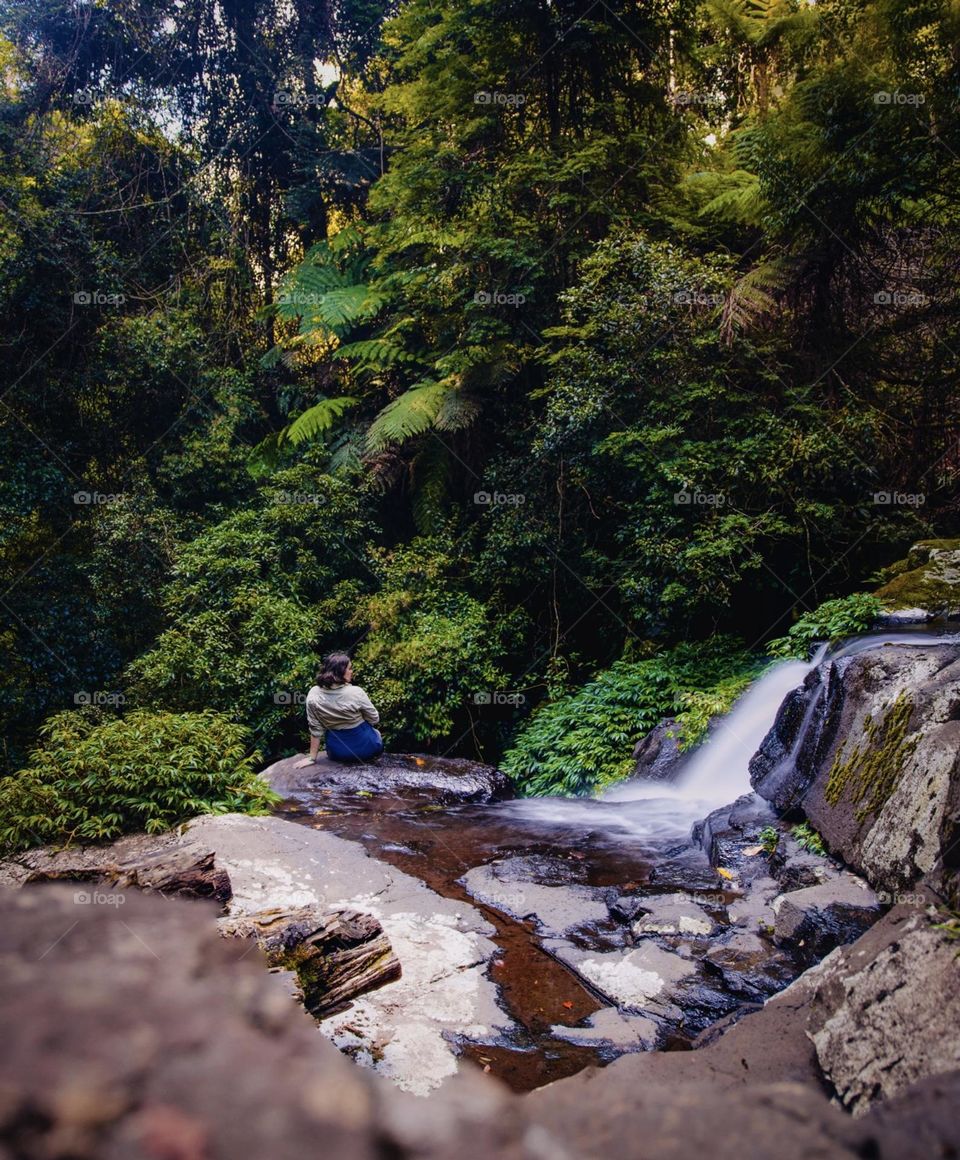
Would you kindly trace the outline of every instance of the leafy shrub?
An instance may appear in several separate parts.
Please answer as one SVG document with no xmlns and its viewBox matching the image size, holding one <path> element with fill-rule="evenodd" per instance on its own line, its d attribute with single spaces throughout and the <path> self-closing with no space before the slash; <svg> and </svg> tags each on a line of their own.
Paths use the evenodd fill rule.
<svg viewBox="0 0 960 1160">
<path fill-rule="evenodd" d="M 881 612 L 881 601 L 873 594 L 858 593 L 827 601 L 819 605 L 817 609 L 801 616 L 785 635 L 770 642 L 768 648 L 772 655 L 783 657 L 806 657 L 812 644 L 817 641 L 834 642 L 869 629 Z"/>
<path fill-rule="evenodd" d="M 805 822 L 792 827 L 791 833 L 794 838 L 803 849 L 818 856 L 826 857 L 828 852 L 820 834 Z"/>
<path fill-rule="evenodd" d="M 352 623 L 370 630 L 355 656 L 358 682 L 367 687 L 383 717 L 383 733 L 388 741 L 403 737 L 426 743 L 470 726 L 469 706 L 476 694 L 506 688 L 506 678 L 497 663 L 512 619 L 495 617 L 490 609 L 469 593 L 459 589 L 449 575 L 455 555 L 447 535 L 418 538 L 405 547 L 375 555 L 375 565 L 382 581 L 379 590 L 363 599 Z"/>
<path fill-rule="evenodd" d="M 587 795 L 630 774 L 633 764 L 630 754 L 635 743 L 665 716 L 680 715 L 682 736 L 684 717 L 692 735 L 687 745 L 701 736 L 708 716 L 727 710 L 758 666 L 740 643 L 728 638 L 716 638 L 697 644 L 685 643 L 654 657 L 634 662 L 620 661 L 576 692 L 539 707 L 501 763 L 521 791 L 530 795 L 566 794 Z"/>
<path fill-rule="evenodd" d="M 234 513 L 178 549 L 171 579 L 160 594 L 168 624 L 148 652 L 139 657 L 128 670 L 132 693 L 140 705 L 184 712 L 212 709 L 252 725 L 256 737 L 274 740 L 284 722 L 302 724 L 302 711 L 293 695 L 309 689 L 320 651 L 343 643 L 345 627 L 370 576 L 364 545 L 370 529 L 355 486 L 304 465 L 274 475 L 263 485 L 256 507 Z"/>
<path fill-rule="evenodd" d="M 25 768 L 0 782 L 0 847 L 13 852 L 44 843 L 77 840 L 111 840 L 129 831 L 159 832 L 200 813 L 262 812 L 278 798 L 255 775 L 253 763 L 259 756 L 248 751 L 249 731 L 212 713 L 180 714 L 135 711 L 122 718 L 105 719 L 99 710 L 66 711 L 49 718 L 41 731 L 42 741 Z"/>
</svg>

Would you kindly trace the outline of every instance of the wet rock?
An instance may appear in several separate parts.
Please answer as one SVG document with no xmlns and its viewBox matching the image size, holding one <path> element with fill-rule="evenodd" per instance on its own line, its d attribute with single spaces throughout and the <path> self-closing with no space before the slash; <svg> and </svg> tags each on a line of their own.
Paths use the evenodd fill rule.
<svg viewBox="0 0 960 1160">
<path fill-rule="evenodd" d="M 746 929 L 734 929 L 720 940 L 713 940 L 703 960 L 719 973 L 727 990 L 745 1000 L 765 999 L 775 994 L 793 980 L 797 972 L 792 957 L 773 946 L 768 939 Z"/>
<path fill-rule="evenodd" d="M 781 810 L 802 811 L 830 849 L 878 889 L 897 893 L 930 874 L 949 896 L 956 894 L 958 867 L 954 847 L 960 835 L 960 644 L 925 647 L 888 645 L 820 666 L 809 675 L 802 691 L 808 710 L 799 715 L 808 725 L 793 732 L 799 714 L 782 714 L 751 764 L 751 778 L 759 793 Z M 794 766 L 778 764 L 778 754 L 793 753 Z"/>
<path fill-rule="evenodd" d="M 509 1030 L 513 1024 L 498 1006 L 496 985 L 487 977 L 487 968 L 496 948 L 490 937 L 495 929 L 471 905 L 441 897 L 418 880 L 367 855 L 363 847 L 330 834 L 275 817 L 224 815 L 199 817 L 188 826 L 186 837 L 216 851 L 217 862 L 228 872 L 234 893 L 230 906 L 230 920 L 275 908 L 319 907 L 322 911 L 358 910 L 377 918 L 403 970 L 400 979 L 353 999 L 349 1010 L 330 1015 L 319 1024 L 322 1032 L 358 1062 L 393 1080 L 399 1087 L 423 1096 L 451 1079 L 459 1070 L 456 1042 L 481 1043 Z"/>
<path fill-rule="evenodd" d="M 473 898 L 518 920 L 534 919 L 541 934 L 557 937 L 608 920 L 608 908 L 603 890 L 579 884 L 557 885 L 543 885 L 526 877 L 531 871 L 531 858 L 500 859 L 471 869 L 459 880 Z"/>
<path fill-rule="evenodd" d="M 316 763 L 296 768 L 303 755 L 282 759 L 269 767 L 260 774 L 284 798 L 314 800 L 322 794 L 350 796 L 359 793 L 386 797 L 395 796 L 405 799 L 424 799 L 436 804 L 484 803 L 512 798 L 513 794 L 508 778 L 498 769 L 465 759 L 403 754 L 385 754 L 371 763 L 349 764 L 334 762 L 322 754 Z"/>
<path fill-rule="evenodd" d="M 774 937 L 777 945 L 790 948 L 805 965 L 812 965 L 838 946 L 853 942 L 878 919 L 881 912 L 880 901 L 865 881 L 844 871 L 829 881 L 781 895 L 772 903 L 775 916 Z"/>
<path fill-rule="evenodd" d="M 960 1069 L 960 967 L 956 941 L 945 936 L 925 913 L 914 913 L 893 927 L 896 935 L 878 948 L 857 944 L 821 963 L 808 1030 L 821 1066 L 846 1109 L 860 1115 L 874 1104 L 905 1092 L 913 1082 Z"/>
<path fill-rule="evenodd" d="M 638 742 L 632 754 L 636 766 L 630 780 L 635 780 L 672 782 L 676 777 L 687 756 L 679 750 L 679 726 L 674 718 L 665 718 Z"/>
<path fill-rule="evenodd" d="M 673 852 L 667 851 L 657 857 L 649 876 L 649 884 L 654 885 L 668 885 L 681 888 L 691 893 L 716 891 L 722 881 L 703 850 L 698 846 L 687 846 Z"/>
<path fill-rule="evenodd" d="M 645 896 L 642 900 L 642 913 L 632 925 L 632 932 L 638 936 L 673 934 L 686 934 L 698 936 L 708 935 L 717 927 L 714 919 L 695 901 L 687 894 L 675 893 L 658 896 Z"/>
<path fill-rule="evenodd" d="M 788 833 L 782 833 L 779 838 L 777 847 L 770 860 L 770 870 L 783 892 L 786 893 L 817 885 L 836 877 L 841 872 L 830 859 L 804 849 L 797 840 Z"/>
<path fill-rule="evenodd" d="M 322 1017 L 358 996 L 400 978 L 401 966 L 379 922 L 371 915 L 349 910 L 324 913 L 316 907 L 303 907 L 295 910 L 278 908 L 220 922 L 220 931 L 226 937 L 255 938 L 271 965 L 296 972 L 303 1004 L 315 1017 Z"/>
<path fill-rule="evenodd" d="M 551 1029 L 555 1037 L 572 1043 L 605 1045 L 623 1051 L 650 1050 L 656 1046 L 660 1033 L 659 1024 L 644 1016 L 626 1015 L 612 1007 L 604 1007 L 589 1017 L 581 1027 L 555 1025 Z"/>
<path fill-rule="evenodd" d="M 694 826 L 693 838 L 705 851 L 712 866 L 750 877 L 767 872 L 767 865 L 760 837 L 761 832 L 776 820 L 776 814 L 770 805 L 756 794 L 745 794 L 731 805 L 715 810 L 705 819 Z"/>
<path fill-rule="evenodd" d="M 678 745 L 682 738 L 682 728 L 674 717 L 663 719 L 638 742 L 634 749 L 632 756 L 635 761 L 634 771 L 627 780 L 631 782 L 638 781 L 655 781 L 669 783 L 677 781 L 684 768 L 697 750 L 697 746 L 682 751 Z M 718 717 L 710 720 L 707 727 L 707 738 L 715 732 L 723 718 Z"/>
<path fill-rule="evenodd" d="M 809 673 L 798 688 L 787 694 L 778 711 L 773 725 L 749 763 L 750 780 L 756 791 L 774 807 L 778 814 L 793 820 L 803 820 L 802 797 L 817 775 L 836 737 L 843 698 L 843 675 L 854 658 L 846 657 L 823 663 Z"/>
<path fill-rule="evenodd" d="M 557 940 L 545 940 L 544 947 L 572 969 L 592 988 L 618 1007 L 629 1012 L 654 1015 L 677 1022 L 682 1020 L 683 1012 L 674 1001 L 678 984 L 696 974 L 696 965 L 690 961 L 649 941 L 644 941 L 638 948 L 608 951 L 585 950 Z"/>
</svg>

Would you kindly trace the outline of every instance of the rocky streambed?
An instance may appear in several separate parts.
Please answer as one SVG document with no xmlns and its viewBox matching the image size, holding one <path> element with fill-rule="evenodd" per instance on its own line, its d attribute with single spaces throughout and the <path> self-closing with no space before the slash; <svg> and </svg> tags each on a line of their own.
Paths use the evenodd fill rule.
<svg viewBox="0 0 960 1160">
<path fill-rule="evenodd" d="M 643 1134 L 650 1157 L 679 1157 L 703 1146 L 718 1156 L 922 1156 L 955 1154 L 960 1138 L 952 1111 L 960 1085 L 958 858 L 960 838 L 960 644 L 875 642 L 825 658 L 786 697 L 750 764 L 751 791 L 719 809 L 670 784 L 661 746 L 649 746 L 661 781 L 619 801 L 514 801 L 496 770 L 410 755 L 355 769 L 281 761 L 264 773 L 286 799 L 274 817 L 207 816 L 161 838 L 134 837 L 105 848 L 32 852 L 2 866 L 0 878 L 26 901 L 6 906 L 13 979 L 49 974 L 56 1032 L 38 1015 L 35 1035 L 17 1032 L 20 1058 L 60 1046 L 47 1093 L 21 1068 L 0 1077 L 33 1124 L 41 1107 L 52 1129 L 66 1106 L 59 1067 L 91 1049 L 74 1043 L 75 1001 L 110 1008 L 109 987 L 95 987 L 83 1002 L 70 979 L 77 954 L 110 978 L 117 946 L 139 964 L 122 977 L 129 990 L 147 984 L 142 947 L 162 962 L 191 925 L 142 908 L 129 891 L 209 899 L 228 953 L 213 955 L 226 978 L 247 978 L 261 948 L 272 968 L 272 997 L 296 995 L 319 1020 L 313 1034 L 410 1094 L 431 1096 L 424 1116 L 361 1083 L 346 1111 L 311 1087 L 273 1094 L 278 1106 L 294 1096 L 309 1115 L 404 1155 L 446 1154 L 467 1129 L 489 1155 L 606 1154 Z M 31 884 L 57 878 L 83 884 L 85 898 L 135 902 L 128 912 L 107 905 L 75 907 Z M 485 1080 L 466 1060 L 529 1096 L 517 1105 L 470 1079 Z M 799 822 L 821 833 L 826 853 L 806 850 L 791 829 Z M 249 1018 L 267 1035 L 278 1021 L 273 999 Z M 187 963 L 176 1001 L 186 1007 L 195 975 Z M 122 1100 L 113 1103 L 117 1132 L 130 1132 Z M 176 1097 L 184 1106 L 201 1097 L 181 1086 Z M 142 1019 L 159 1018 L 153 995 Z M 146 1028 L 137 1043 L 164 1039 Z M 50 944 L 37 959 L 38 930 Z M 718 732 L 713 753 L 729 754 Z"/>
</svg>

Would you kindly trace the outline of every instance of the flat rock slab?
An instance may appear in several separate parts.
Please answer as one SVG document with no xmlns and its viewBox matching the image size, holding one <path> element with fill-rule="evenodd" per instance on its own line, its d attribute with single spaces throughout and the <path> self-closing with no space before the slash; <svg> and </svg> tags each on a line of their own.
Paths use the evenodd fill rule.
<svg viewBox="0 0 960 1160">
<path fill-rule="evenodd" d="M 370 763 L 350 764 L 332 761 L 323 752 L 315 763 L 298 768 L 302 755 L 280 760 L 263 771 L 260 776 L 285 798 L 315 801 L 326 796 L 360 794 L 404 799 L 426 798 L 437 804 L 484 803 L 511 798 L 513 794 L 508 777 L 498 769 L 465 759 L 432 757 L 428 755 L 386 754 Z"/>
<path fill-rule="evenodd" d="M 704 909 L 686 893 L 674 893 L 657 896 L 652 895 L 642 898 L 640 905 L 643 912 L 632 925 L 633 933 L 638 936 L 664 934 L 686 934 L 703 936 L 708 935 L 715 929 L 716 923 Z"/>
<path fill-rule="evenodd" d="M 616 1006 L 629 1012 L 659 1016 L 678 1021 L 683 1014 L 673 1001 L 677 985 L 696 975 L 696 964 L 649 941 L 636 948 L 610 951 L 585 950 L 558 940 L 546 940 L 543 945 L 552 954 L 571 968 L 595 990 Z"/>
<path fill-rule="evenodd" d="M 550 936 L 561 936 L 579 928 L 608 921 L 609 911 L 602 890 L 578 884 L 560 885 L 545 885 L 525 879 L 517 870 L 528 866 L 530 859 L 518 858 L 493 862 L 472 868 L 459 880 L 473 898 L 518 920 L 531 919 L 536 922 L 539 934 Z"/>
<path fill-rule="evenodd" d="M 486 977 L 487 964 L 497 948 L 489 937 L 495 930 L 472 906 L 441 897 L 416 879 L 369 856 L 360 845 L 277 817 L 234 815 L 200 817 L 189 825 L 186 838 L 216 851 L 217 864 L 225 869 L 233 886 L 230 917 L 251 916 L 268 909 L 316 906 L 326 911 L 353 909 L 375 916 L 401 964 L 401 979 L 354 1000 L 349 1010 L 326 1018 L 320 1028 L 339 1046 L 410 1092 L 425 1095 L 458 1071 L 457 1041 L 490 1042 L 510 1028 L 511 1022 L 498 1006 L 496 985 Z"/>
</svg>

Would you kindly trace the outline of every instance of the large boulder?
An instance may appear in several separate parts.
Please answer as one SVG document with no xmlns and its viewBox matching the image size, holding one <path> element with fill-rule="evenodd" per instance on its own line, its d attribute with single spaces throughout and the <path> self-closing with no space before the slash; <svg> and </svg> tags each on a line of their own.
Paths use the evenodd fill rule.
<svg viewBox="0 0 960 1160">
<path fill-rule="evenodd" d="M 509 779 L 499 769 L 466 759 L 437 757 L 425 755 L 387 753 L 372 762 L 349 764 L 332 761 L 321 753 L 316 763 L 297 768 L 304 755 L 281 759 L 260 774 L 282 797 L 312 802 L 327 800 L 332 804 L 359 794 L 404 800 L 419 799 L 435 804 L 484 803 L 511 798 L 513 794 Z"/>
<path fill-rule="evenodd" d="M 256 947 L 217 937 L 211 904 L 130 893 L 121 906 L 77 904 L 74 887 L 56 884 L 0 891 L 0 1017 L 4 1030 L 4 1050 L 0 1058 L 0 1154 L 25 1160 L 295 1160 L 319 1154 L 370 1160 L 381 1157 L 533 1158 L 562 1151 L 546 1127 L 528 1140 L 521 1103 L 476 1070 L 457 1079 L 438 1101 L 425 1101 L 401 1092 L 354 1065 L 318 1034 L 314 1023 L 290 997 L 283 979 L 268 972 Z"/>
<path fill-rule="evenodd" d="M 897 937 L 875 953 L 824 961 L 808 1026 L 821 1068 L 845 1107 L 859 1115 L 877 1103 L 905 1093 L 913 1082 L 960 1069 L 960 967 L 956 943 L 938 930 L 933 906 L 930 916 L 919 910 L 899 928 Z"/>
<path fill-rule="evenodd" d="M 774 938 L 778 945 L 789 947 L 803 964 L 812 965 L 838 946 L 852 942 L 872 926 L 882 912 L 879 900 L 863 879 L 845 872 L 825 882 L 781 895 L 772 902 L 775 916 Z"/>
<path fill-rule="evenodd" d="M 781 813 L 800 812 L 822 836 L 827 847 L 880 890 L 895 895 L 928 876 L 955 897 L 958 867 L 957 840 L 960 836 L 960 645 L 943 644 L 929 647 L 889 645 L 823 664 L 811 673 L 801 690 L 783 705 L 774 726 L 751 762 L 751 780 L 758 793 L 772 802 Z"/>
<path fill-rule="evenodd" d="M 938 616 L 955 617 L 960 615 L 960 539 L 938 539 L 918 542 L 912 546 L 906 558 L 885 569 L 885 584 L 875 592 L 884 606 L 884 619 L 889 623 L 905 623 L 928 620 Z"/>
</svg>

